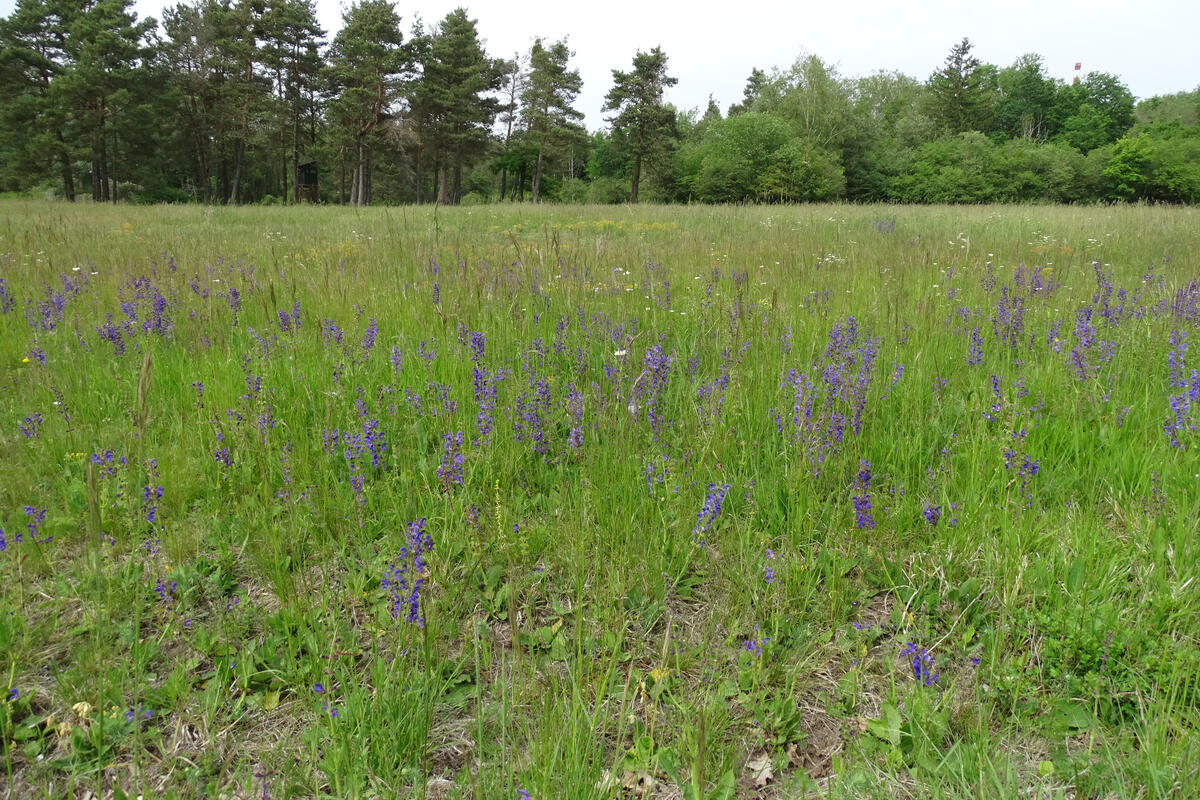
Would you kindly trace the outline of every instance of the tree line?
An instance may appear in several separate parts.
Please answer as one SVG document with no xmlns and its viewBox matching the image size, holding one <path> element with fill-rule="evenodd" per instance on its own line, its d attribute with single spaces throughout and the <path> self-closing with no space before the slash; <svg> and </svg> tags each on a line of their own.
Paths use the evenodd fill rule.
<svg viewBox="0 0 1200 800">
<path fill-rule="evenodd" d="M 535 39 L 529 51 L 498 59 L 486 53 L 475 22 L 462 7 L 428 27 L 419 17 L 405 27 L 391 0 L 359 0 L 345 9 L 342 28 L 332 38 L 318 24 L 313 0 L 193 0 L 165 10 L 162 22 L 137 17 L 131 0 L 22 0 L 0 23 L 0 191 L 50 193 L 72 200 L 89 193 L 94 201 L 249 203 L 318 201 L 344 204 L 513 201 L 614 202 L 784 202 L 837 200 L 927 203 L 958 202 L 1142 200 L 1181 203 L 1200 202 L 1200 89 L 1137 102 L 1118 76 L 1095 71 L 1071 83 L 1050 78 L 1040 56 L 1026 54 L 1006 68 L 978 61 L 967 38 L 953 46 L 940 69 L 923 81 L 894 71 L 849 78 L 813 54 L 786 68 L 751 71 L 741 100 L 723 112 L 711 98 L 705 110 L 680 110 L 665 102 L 664 91 L 676 83 L 662 49 L 636 53 L 628 70 L 614 69 L 605 102 L 606 128 L 588 133 L 575 106 L 582 84 L 567 42 Z"/>
</svg>

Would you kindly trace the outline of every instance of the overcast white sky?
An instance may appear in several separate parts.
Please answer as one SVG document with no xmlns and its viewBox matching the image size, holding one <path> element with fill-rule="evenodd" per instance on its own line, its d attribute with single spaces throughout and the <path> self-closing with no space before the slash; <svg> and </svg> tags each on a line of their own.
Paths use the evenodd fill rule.
<svg viewBox="0 0 1200 800">
<path fill-rule="evenodd" d="M 1084 73 L 1095 70 L 1117 74 L 1137 97 L 1191 90 L 1200 86 L 1200 61 L 1196 33 L 1200 28 L 1200 3 L 1195 0 L 981 0 L 915 0 L 906 3 L 877 0 L 836 0 L 820 3 L 801 0 L 745 0 L 741 2 L 698 0 L 682 11 L 681 6 L 645 0 L 601 0 L 592 4 L 567 0 L 490 0 L 476 3 L 398 0 L 396 6 L 406 33 L 417 14 L 431 27 L 457 6 L 465 5 L 493 57 L 510 57 L 516 51 L 526 51 L 536 35 L 550 41 L 567 36 L 585 85 L 577 107 L 586 114 L 586 124 L 593 130 L 605 124 L 600 110 L 614 69 L 629 69 L 635 52 L 660 45 L 668 56 L 669 73 L 680 80 L 666 97 L 678 107 L 704 109 L 711 93 L 723 111 L 739 99 L 751 68 L 788 67 L 801 53 L 812 53 L 837 66 L 845 77 L 864 75 L 880 69 L 901 71 L 923 80 L 939 67 L 953 44 L 969 36 L 979 59 L 1004 66 L 1028 51 L 1042 54 L 1051 76 L 1070 80 L 1075 62 L 1082 62 Z M 317 0 L 318 15 L 330 39 L 341 24 L 344 0 Z M 139 15 L 160 18 L 164 0 L 136 0 Z M 10 14 L 16 0 L 0 0 L 0 15 Z"/>
</svg>

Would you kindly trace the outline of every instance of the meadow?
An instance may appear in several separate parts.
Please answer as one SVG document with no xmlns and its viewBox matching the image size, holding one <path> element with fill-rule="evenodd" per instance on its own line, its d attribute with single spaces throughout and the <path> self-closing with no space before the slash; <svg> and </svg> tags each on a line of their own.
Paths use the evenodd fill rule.
<svg viewBox="0 0 1200 800">
<path fill-rule="evenodd" d="M 1147 798 L 1200 796 L 1200 591 L 1195 583 L 1200 543 L 1200 209 L 1169 207 L 975 206 L 237 208 L 74 205 L 0 200 L 0 752 L 6 797 L 441 798 Z"/>
</svg>

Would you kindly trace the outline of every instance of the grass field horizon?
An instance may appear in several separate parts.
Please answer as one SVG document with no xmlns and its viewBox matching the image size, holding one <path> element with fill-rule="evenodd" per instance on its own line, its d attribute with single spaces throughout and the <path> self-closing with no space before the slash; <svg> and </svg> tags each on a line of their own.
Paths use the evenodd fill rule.
<svg viewBox="0 0 1200 800">
<path fill-rule="evenodd" d="M 1189 207 L 861 206 L 137 207 L 0 200 L 0 607 L 0 749 L 9 796 L 570 798 L 1185 797 L 1200 795 L 1200 599 L 1195 586 L 1200 508 L 1200 211 Z"/>
</svg>

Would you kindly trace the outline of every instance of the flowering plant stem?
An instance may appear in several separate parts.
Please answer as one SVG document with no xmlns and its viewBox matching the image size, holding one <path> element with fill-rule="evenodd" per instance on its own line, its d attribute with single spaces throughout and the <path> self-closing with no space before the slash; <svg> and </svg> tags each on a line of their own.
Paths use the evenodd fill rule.
<svg viewBox="0 0 1200 800">
<path fill-rule="evenodd" d="M 432 677 L 432 648 L 431 619 L 426 613 L 427 605 L 423 596 L 419 600 L 421 607 L 421 614 L 425 622 L 422 628 L 422 648 L 425 682 L 424 690 L 425 700 L 425 737 L 426 744 L 422 748 L 422 767 L 420 785 L 420 797 L 425 798 L 430 772 L 430 748 L 428 744 L 428 735 L 432 729 L 434 704 L 436 699 L 434 685 Z"/>
<path fill-rule="evenodd" d="M 507 601 L 509 621 L 511 632 L 513 650 L 518 659 L 522 657 L 522 648 L 519 629 L 517 622 L 516 609 L 516 574 L 515 565 L 510 554 L 509 563 L 509 588 Z"/>
</svg>

